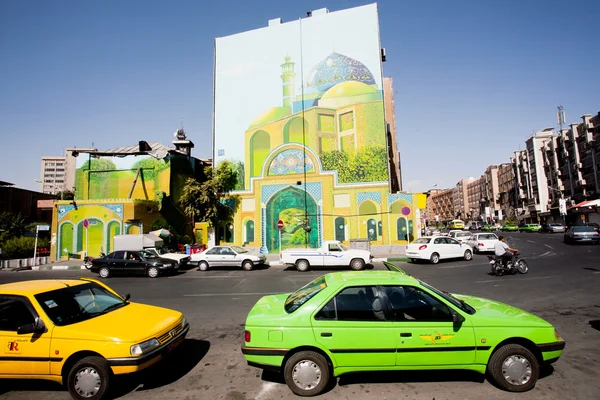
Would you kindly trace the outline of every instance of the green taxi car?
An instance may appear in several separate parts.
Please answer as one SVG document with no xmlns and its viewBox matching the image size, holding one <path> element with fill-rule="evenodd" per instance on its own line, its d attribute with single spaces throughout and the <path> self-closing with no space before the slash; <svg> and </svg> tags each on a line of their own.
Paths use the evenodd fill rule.
<svg viewBox="0 0 600 400">
<path fill-rule="evenodd" d="M 520 232 L 539 232 L 541 228 L 541 225 L 539 224 L 527 224 L 520 226 L 519 229 Z"/>
<path fill-rule="evenodd" d="M 520 228 L 516 225 L 504 224 L 501 230 L 504 231 L 518 231 L 519 229 Z"/>
<path fill-rule="evenodd" d="M 250 366 L 281 372 L 288 386 L 295 394 L 303 396 L 319 395 L 333 378 L 350 372 L 394 370 L 466 369 L 489 374 L 499 387 L 511 392 L 523 392 L 535 387 L 541 365 L 555 362 L 562 354 L 566 343 L 550 323 L 527 312 L 493 300 L 444 292 L 406 274 L 393 264 L 385 263 L 390 271 L 353 271 L 329 273 L 318 278 L 293 293 L 264 296 L 254 305 L 247 317 L 242 352 Z"/>
</svg>

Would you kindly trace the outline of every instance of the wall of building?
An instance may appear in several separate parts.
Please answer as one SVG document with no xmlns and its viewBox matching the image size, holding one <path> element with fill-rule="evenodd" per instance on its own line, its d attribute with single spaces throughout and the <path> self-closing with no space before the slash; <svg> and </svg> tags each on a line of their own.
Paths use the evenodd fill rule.
<svg viewBox="0 0 600 400">
<path fill-rule="evenodd" d="M 244 172 L 244 182 L 235 192 L 241 198 L 241 207 L 236 212 L 234 223 L 221 236 L 225 242 L 258 247 L 264 252 L 307 245 L 318 246 L 322 240 L 335 239 L 346 241 L 355 238 L 370 238 L 373 244 L 388 245 L 406 243 L 407 233 L 416 232 L 420 219 L 412 194 L 390 193 L 390 178 L 400 172 L 390 173 L 389 160 L 396 158 L 395 135 L 386 136 L 386 121 L 395 129 L 393 114 L 393 89 L 385 90 L 382 71 L 377 4 L 373 4 L 330 13 L 326 9 L 314 11 L 311 17 L 285 23 L 273 20 L 264 28 L 216 39 L 214 139 L 215 166 L 227 159 Z M 280 244 L 277 226 L 279 220 L 285 221 Z M 384 99 L 389 100 L 387 111 L 384 105 Z"/>
</svg>

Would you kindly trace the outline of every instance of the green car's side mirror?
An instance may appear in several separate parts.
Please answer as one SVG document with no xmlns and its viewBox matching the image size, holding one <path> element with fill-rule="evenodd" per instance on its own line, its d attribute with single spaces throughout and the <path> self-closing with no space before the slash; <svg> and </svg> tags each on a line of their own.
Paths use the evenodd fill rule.
<svg viewBox="0 0 600 400">
<path fill-rule="evenodd" d="M 465 318 L 461 315 L 455 312 L 452 312 L 453 322 L 453 323 L 457 324 L 461 323 L 465 321 Z"/>
</svg>

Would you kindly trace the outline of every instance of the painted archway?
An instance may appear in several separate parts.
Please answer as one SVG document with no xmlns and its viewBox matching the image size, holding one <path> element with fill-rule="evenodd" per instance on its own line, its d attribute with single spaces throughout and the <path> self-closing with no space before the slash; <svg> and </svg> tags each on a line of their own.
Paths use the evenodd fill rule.
<svg viewBox="0 0 600 400">
<path fill-rule="evenodd" d="M 335 226 L 335 240 L 342 241 L 342 242 L 346 240 L 346 221 L 344 217 L 337 217 L 334 222 Z"/>
<path fill-rule="evenodd" d="M 359 209 L 359 216 L 360 238 L 368 238 L 373 241 L 378 240 L 378 223 L 380 220 L 379 211 L 379 207 L 376 203 L 371 200 L 365 200 L 360 204 Z"/>
<path fill-rule="evenodd" d="M 318 231 L 317 204 L 311 195 L 299 189 L 290 186 L 276 193 L 269 201 L 266 206 L 266 244 L 269 251 L 278 251 L 282 249 L 294 247 L 305 247 L 307 237 L 309 247 L 316 248 L 318 245 Z M 279 242 L 279 234 L 276 222 L 280 219 L 284 221 L 284 228 L 281 233 L 281 248 Z M 312 230 L 307 234 L 303 228 L 303 224 L 305 216 L 305 211 L 308 216 L 308 224 Z"/>
<path fill-rule="evenodd" d="M 81 220 L 77 226 L 77 252 L 85 251 L 89 256 L 99 256 L 102 251 L 103 253 L 104 223 L 102 220 L 94 218 L 87 218 L 88 222 L 88 228 L 85 228 Z"/>
<path fill-rule="evenodd" d="M 414 240 L 413 223 L 414 213 L 412 204 L 404 199 L 398 199 L 389 206 L 389 217 L 393 227 L 395 227 L 395 232 L 391 232 L 391 237 L 395 239 L 396 242 L 406 242 L 409 238 L 408 234 L 411 234 Z"/>
<path fill-rule="evenodd" d="M 60 225 L 59 230 L 57 252 L 57 259 L 64 257 L 68 258 L 70 254 L 74 253 L 75 229 L 73 222 L 65 222 Z"/>
<path fill-rule="evenodd" d="M 108 223 L 107 227 L 106 248 L 105 253 L 107 254 L 113 251 L 113 240 L 114 236 L 119 235 L 120 235 L 121 231 L 121 224 L 119 221 L 115 221 L 113 220 Z"/>
<path fill-rule="evenodd" d="M 308 123 L 303 118 L 299 117 L 295 117 L 288 121 L 284 128 L 283 137 L 284 135 L 284 143 L 298 143 L 302 144 L 305 143 L 304 135 L 309 133 L 308 127 Z"/>
<path fill-rule="evenodd" d="M 266 131 L 260 130 L 252 135 L 249 142 L 250 162 L 250 176 L 254 177 L 261 175 L 261 171 L 262 165 L 264 161 L 267 157 L 270 151 L 270 135 Z"/>
<path fill-rule="evenodd" d="M 254 230 L 255 226 L 254 220 L 250 219 L 244 223 L 245 233 L 244 237 L 245 239 L 245 243 L 250 243 L 254 242 L 255 238 Z"/>
</svg>

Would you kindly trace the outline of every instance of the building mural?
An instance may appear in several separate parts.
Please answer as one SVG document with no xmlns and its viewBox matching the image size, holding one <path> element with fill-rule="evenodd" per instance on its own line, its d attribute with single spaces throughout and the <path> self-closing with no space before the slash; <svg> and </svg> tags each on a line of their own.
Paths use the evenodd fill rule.
<svg viewBox="0 0 600 400">
<path fill-rule="evenodd" d="M 220 233 L 222 241 L 262 248 L 262 252 L 273 252 L 283 248 L 308 246 L 315 247 L 327 239 L 369 238 L 373 244 L 405 244 L 417 220 L 412 194 L 390 194 L 377 7 L 372 5 L 329 13 L 323 10 L 313 12 L 311 17 L 283 24 L 275 21 L 265 28 L 216 39 L 214 149 L 215 165 L 224 160 L 232 161 L 244 176 L 237 189 L 241 204 L 233 224 Z M 285 222 L 281 235 L 277 227 L 278 220 Z"/>
<path fill-rule="evenodd" d="M 96 258 L 101 252 L 111 253 L 114 235 L 127 234 L 148 233 L 157 219 L 162 218 L 175 228 L 178 233 L 187 235 L 194 240 L 194 230 L 191 221 L 179 210 L 177 203 L 186 178 L 192 176 L 201 181 L 204 179 L 204 162 L 177 151 L 153 142 L 153 150 L 162 150 L 162 158 L 139 154 L 138 146 L 131 146 L 117 149 L 78 155 L 75 182 L 75 201 L 56 201 L 53 212 L 51 250 L 51 255 L 54 259 L 79 258 L 86 254 Z"/>
</svg>

